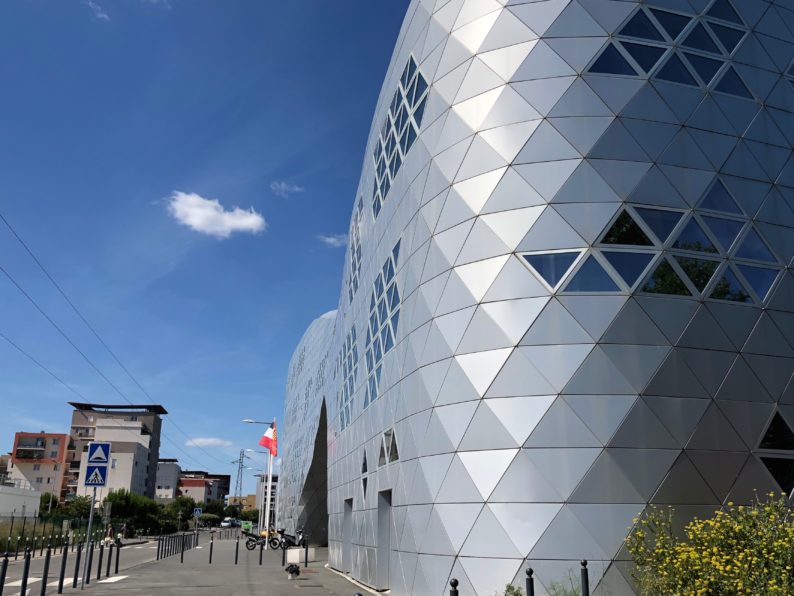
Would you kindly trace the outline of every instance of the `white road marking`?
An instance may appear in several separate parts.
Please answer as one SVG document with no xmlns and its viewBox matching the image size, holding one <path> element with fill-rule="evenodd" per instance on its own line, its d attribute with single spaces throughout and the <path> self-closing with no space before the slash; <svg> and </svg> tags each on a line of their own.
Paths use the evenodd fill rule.
<svg viewBox="0 0 794 596">
<path fill-rule="evenodd" d="M 18 581 L 11 582 L 6 584 L 6 587 L 21 587 L 22 583 L 22 580 L 16 580 Z M 37 578 L 29 577 L 28 580 L 28 585 L 32 584 L 33 583 L 41 581 L 41 578 Z"/>
<path fill-rule="evenodd" d="M 141 549 L 146 548 L 141 546 L 137 546 L 133 548 L 137 549 Z"/>
<path fill-rule="evenodd" d="M 96 583 L 115 583 L 122 580 L 127 578 L 129 576 L 122 575 L 118 575 L 104 580 L 100 580 L 100 581 Z"/>
</svg>

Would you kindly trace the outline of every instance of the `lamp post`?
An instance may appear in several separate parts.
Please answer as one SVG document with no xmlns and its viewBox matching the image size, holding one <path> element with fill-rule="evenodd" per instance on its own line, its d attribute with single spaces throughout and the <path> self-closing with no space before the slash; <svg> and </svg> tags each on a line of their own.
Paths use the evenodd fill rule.
<svg viewBox="0 0 794 596">
<path fill-rule="evenodd" d="M 272 447 L 268 452 L 268 468 L 267 485 L 265 501 L 265 519 L 264 523 L 269 531 L 270 521 L 270 502 L 272 483 L 273 453 Z M 261 424 L 269 426 L 274 429 L 274 435 L 275 433 L 275 417 L 272 422 L 259 421 L 247 418 L 242 420 L 243 423 L 252 424 Z M 269 539 L 265 544 L 265 549 L 268 549 Z"/>
<path fill-rule="evenodd" d="M 250 470 L 260 472 L 254 475 L 257 479 L 256 492 L 256 498 L 258 505 L 258 525 L 261 536 L 263 526 L 269 533 L 269 520 L 267 521 L 267 525 L 265 525 L 265 494 L 264 486 L 265 476 L 264 474 L 265 470 L 260 468 L 247 468 Z M 269 456 L 269 452 L 250 449 L 244 450 L 249 453 L 264 454 Z"/>
</svg>

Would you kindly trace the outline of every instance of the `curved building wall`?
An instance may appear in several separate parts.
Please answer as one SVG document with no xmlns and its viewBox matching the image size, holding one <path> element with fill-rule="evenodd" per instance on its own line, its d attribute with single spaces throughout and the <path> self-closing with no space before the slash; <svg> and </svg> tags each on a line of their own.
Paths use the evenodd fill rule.
<svg viewBox="0 0 794 596">
<path fill-rule="evenodd" d="M 644 2 L 605 0 L 414 0 L 408 10 L 375 113 L 352 217 L 344 283 L 330 351 L 336 363 L 328 400 L 328 503 L 331 564 L 370 586 L 397 594 L 443 594 L 450 576 L 460 580 L 462 594 L 492 595 L 532 566 L 542 588 L 566 578 L 582 558 L 590 561 L 591 584 L 610 594 L 630 593 L 629 565 L 621 545 L 635 517 L 649 504 L 672 504 L 681 518 L 711 513 L 725 501 L 748 501 L 755 491 L 791 489 L 794 484 L 794 383 L 794 279 L 789 268 L 794 254 L 793 79 L 794 13 L 783 5 L 759 0 L 660 0 Z"/>
</svg>

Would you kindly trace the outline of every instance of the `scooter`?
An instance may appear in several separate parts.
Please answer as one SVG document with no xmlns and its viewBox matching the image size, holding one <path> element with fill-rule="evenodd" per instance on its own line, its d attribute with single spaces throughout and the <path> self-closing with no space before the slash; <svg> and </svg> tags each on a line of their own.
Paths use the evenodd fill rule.
<svg viewBox="0 0 794 596">
<path fill-rule="evenodd" d="M 304 533 L 303 528 L 298 528 L 296 534 L 294 537 L 285 533 L 285 528 L 277 529 L 280 538 L 272 538 L 269 544 L 272 549 L 277 549 L 279 548 L 286 549 L 290 547 L 299 546 L 303 545 L 304 537 Z"/>
</svg>

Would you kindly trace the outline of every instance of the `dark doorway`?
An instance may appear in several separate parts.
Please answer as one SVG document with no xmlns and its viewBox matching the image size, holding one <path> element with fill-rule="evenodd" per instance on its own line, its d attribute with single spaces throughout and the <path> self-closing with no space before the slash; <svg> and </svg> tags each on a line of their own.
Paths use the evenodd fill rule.
<svg viewBox="0 0 794 596">
<path fill-rule="evenodd" d="M 343 523 L 342 532 L 342 571 L 349 573 L 352 569 L 353 526 L 353 498 L 344 501 Z"/>
<path fill-rule="evenodd" d="M 392 519 L 392 490 L 378 492 L 378 502 L 377 509 L 378 513 L 377 520 L 378 527 L 377 534 L 377 589 L 382 590 L 389 589 L 389 569 L 391 549 L 390 547 Z"/>
</svg>

